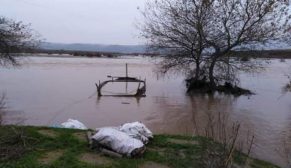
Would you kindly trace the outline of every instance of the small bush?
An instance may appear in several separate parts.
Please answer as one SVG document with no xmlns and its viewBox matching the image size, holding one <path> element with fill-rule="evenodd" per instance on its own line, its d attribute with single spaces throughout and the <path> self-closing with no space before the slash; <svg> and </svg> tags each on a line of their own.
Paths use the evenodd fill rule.
<svg viewBox="0 0 291 168">
<path fill-rule="evenodd" d="M 24 128 L 11 126 L 0 126 L 0 160 L 4 160 L 17 159 L 21 157 L 27 152 L 33 150 L 33 146 L 38 142 L 37 139 L 33 138 L 29 136 L 27 131 Z"/>
</svg>

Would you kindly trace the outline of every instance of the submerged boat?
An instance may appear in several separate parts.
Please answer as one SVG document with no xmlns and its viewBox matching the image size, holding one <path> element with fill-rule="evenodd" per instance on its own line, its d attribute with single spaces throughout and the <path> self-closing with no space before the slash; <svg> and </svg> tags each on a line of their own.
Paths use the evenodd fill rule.
<svg viewBox="0 0 291 168">
<path fill-rule="evenodd" d="M 110 76 L 106 76 L 111 79 L 101 82 L 99 81 L 98 85 L 96 82 L 95 84 L 97 88 L 97 92 L 98 96 L 111 96 L 128 97 L 145 97 L 146 89 L 146 80 L 142 80 L 134 77 L 128 77 L 127 63 L 126 66 L 126 75 L 125 77 L 121 77 L 115 76 L 117 77 Z M 117 94 L 103 95 L 102 92 L 102 88 L 109 83 L 138 83 L 138 85 L 135 93 L 128 94 L 128 93 L 121 94 Z"/>
</svg>

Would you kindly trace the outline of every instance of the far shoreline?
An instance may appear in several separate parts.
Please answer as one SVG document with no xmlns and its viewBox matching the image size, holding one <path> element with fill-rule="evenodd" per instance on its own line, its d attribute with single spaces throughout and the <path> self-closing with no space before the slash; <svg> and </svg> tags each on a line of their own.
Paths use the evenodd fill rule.
<svg viewBox="0 0 291 168">
<path fill-rule="evenodd" d="M 24 56 L 43 57 L 47 57 L 68 58 L 117 58 L 125 56 L 140 57 L 163 57 L 164 55 L 165 54 L 153 53 L 116 53 L 112 52 L 92 51 L 84 51 L 62 50 L 36 50 L 34 51 L 27 51 L 22 53 L 18 53 L 19 56 Z M 255 58 L 276 59 L 291 59 L 291 49 L 283 49 L 278 50 L 260 50 L 238 51 L 232 51 L 229 56 L 235 58 L 240 58 L 244 59 Z"/>
</svg>

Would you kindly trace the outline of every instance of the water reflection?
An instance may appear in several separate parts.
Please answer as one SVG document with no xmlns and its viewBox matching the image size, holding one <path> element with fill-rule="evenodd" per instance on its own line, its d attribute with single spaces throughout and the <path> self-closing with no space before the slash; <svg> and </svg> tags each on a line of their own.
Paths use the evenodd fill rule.
<svg viewBox="0 0 291 168">
<path fill-rule="evenodd" d="M 5 108 L 5 101 L 4 103 L 5 96 L 3 95 L 0 99 L 0 125 L 4 124 L 2 123 L 3 121 L 3 115 Z"/>
<path fill-rule="evenodd" d="M 202 134 L 205 128 L 214 128 L 208 118 L 216 119 L 223 116 L 232 122 L 238 122 L 242 124 L 242 136 L 248 136 L 252 131 L 255 136 L 255 144 L 252 153 L 255 157 L 271 161 L 282 166 L 287 166 L 284 158 L 276 152 L 285 138 L 290 143 L 291 113 L 291 92 L 287 93 L 279 99 L 282 94 L 282 88 L 286 83 L 285 71 L 291 64 L 291 59 L 284 62 L 277 60 L 272 60 L 264 72 L 251 74 L 245 73 L 240 74 L 241 85 L 253 91 L 257 94 L 250 97 L 243 96 L 239 97 L 219 94 L 211 95 L 200 95 L 186 96 L 185 91 L 184 75 L 179 74 L 172 76 L 159 76 L 154 71 L 156 66 L 148 58 L 126 57 L 122 59 L 88 58 L 64 58 L 30 57 L 23 67 L 16 69 L 10 69 L 0 68 L 0 87 L 7 92 L 7 104 L 12 112 L 7 112 L 2 116 L 4 123 L 14 123 L 17 117 L 24 119 L 22 124 L 33 125 L 44 125 L 48 126 L 57 125 L 71 118 L 77 119 L 83 122 L 87 127 L 94 128 L 106 126 L 114 126 L 133 121 L 142 121 L 155 133 L 191 135 L 196 134 Z M 97 97 L 95 82 L 107 80 L 107 75 L 118 76 L 124 75 L 124 64 L 129 63 L 129 76 L 140 77 L 147 77 L 147 96 L 140 99 L 121 97 Z"/>
<path fill-rule="evenodd" d="M 5 95 L 7 94 L 2 94 L 2 96 L 0 98 L 0 125 L 6 125 L 10 124 L 17 125 L 23 125 L 25 121 L 25 119 L 23 111 L 11 110 L 8 106 L 7 108 L 6 102 L 7 100 Z"/>
<path fill-rule="evenodd" d="M 93 95 L 96 96 L 96 105 L 102 104 L 102 99 L 106 99 L 106 97 L 116 97 L 116 98 L 120 96 L 107 96 L 105 95 L 101 96 Z M 139 106 L 140 104 L 141 99 L 145 98 L 146 97 L 132 96 L 131 95 L 130 99 L 135 100 L 136 105 Z M 124 101 L 125 102 L 121 102 L 121 104 L 131 104 L 131 103 Z"/>
<path fill-rule="evenodd" d="M 222 113 L 223 120 L 227 120 L 230 116 L 230 115 L 233 110 L 233 106 L 236 100 L 236 97 L 230 95 L 218 94 L 195 94 L 197 95 L 190 96 L 190 102 L 192 106 L 193 120 L 193 121 L 195 125 L 195 130 L 196 134 L 202 135 L 202 132 L 208 127 L 212 127 L 212 126 L 208 124 L 212 124 L 209 120 L 217 121 L 219 119 L 217 119 Z M 236 120 L 232 117 L 232 121 Z"/>
<path fill-rule="evenodd" d="M 278 154 L 286 164 L 288 168 L 291 167 L 291 115 L 290 115 L 288 120 L 289 121 L 285 123 L 285 127 L 284 128 L 281 132 L 278 138 L 279 140 L 278 144 L 280 144 L 277 148 L 277 152 Z M 291 106 L 290 104 L 290 108 L 291 110 Z"/>
</svg>

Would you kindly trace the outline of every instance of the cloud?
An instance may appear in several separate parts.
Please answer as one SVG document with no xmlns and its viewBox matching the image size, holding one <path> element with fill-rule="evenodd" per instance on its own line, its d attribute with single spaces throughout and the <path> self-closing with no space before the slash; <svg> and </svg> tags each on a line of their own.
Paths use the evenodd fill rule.
<svg viewBox="0 0 291 168">
<path fill-rule="evenodd" d="M 138 32 L 134 25 L 134 20 L 140 20 L 140 16 L 138 8 L 143 7 L 145 0 L 2 0 L 0 9 L 3 15 L 13 19 L 23 21 L 26 23 L 31 23 L 33 28 L 41 34 L 47 41 L 69 43 L 89 43 L 112 44 L 140 44 L 141 42 L 136 36 Z"/>
</svg>

